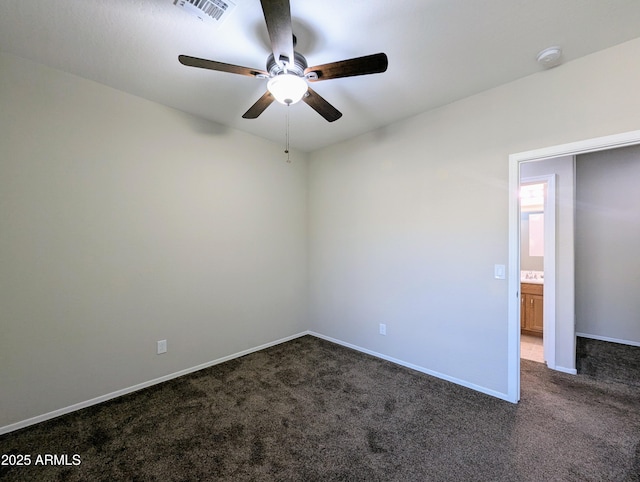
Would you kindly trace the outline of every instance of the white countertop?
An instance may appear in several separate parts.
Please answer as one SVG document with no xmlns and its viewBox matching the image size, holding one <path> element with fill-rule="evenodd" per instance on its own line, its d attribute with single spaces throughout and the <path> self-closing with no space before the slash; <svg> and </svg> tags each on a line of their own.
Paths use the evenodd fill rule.
<svg viewBox="0 0 640 482">
<path fill-rule="evenodd" d="M 544 284 L 544 271 L 521 271 L 521 283 L 540 284 Z"/>
</svg>

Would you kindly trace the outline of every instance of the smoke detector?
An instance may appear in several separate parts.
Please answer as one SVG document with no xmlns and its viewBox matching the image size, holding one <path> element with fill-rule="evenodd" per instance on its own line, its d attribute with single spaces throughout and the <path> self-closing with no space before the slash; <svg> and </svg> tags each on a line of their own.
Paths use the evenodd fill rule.
<svg viewBox="0 0 640 482">
<path fill-rule="evenodd" d="M 548 69 L 556 66 L 560 64 L 561 62 L 562 51 L 560 47 L 554 46 L 545 49 L 539 52 L 537 56 L 537 60 L 539 64 Z"/>
</svg>

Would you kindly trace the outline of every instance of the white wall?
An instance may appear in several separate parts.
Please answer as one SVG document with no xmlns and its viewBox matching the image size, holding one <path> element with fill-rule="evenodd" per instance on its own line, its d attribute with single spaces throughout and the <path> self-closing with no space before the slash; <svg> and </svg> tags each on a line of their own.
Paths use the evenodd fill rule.
<svg viewBox="0 0 640 482">
<path fill-rule="evenodd" d="M 640 147 L 636 146 L 578 156 L 576 163 L 576 331 L 583 335 L 640 345 L 640 258 L 638 251 L 640 244 L 640 161 Z"/>
<path fill-rule="evenodd" d="M 310 298 L 312 330 L 490 392 L 508 394 L 507 282 L 493 278 L 493 265 L 508 263 L 508 154 L 639 129 L 640 94 L 636 86 L 640 83 L 640 40 L 636 40 L 517 81 L 311 154 L 310 168 Z M 387 336 L 378 335 L 378 323 L 387 323 Z"/>
<path fill-rule="evenodd" d="M 0 55 L 0 409 L 0 428 L 299 333 L 307 329 L 307 155 L 294 152 L 292 165 L 285 162 L 281 147 L 256 137 L 215 125 L 107 87 L 13 57 Z M 168 354 L 156 355 L 156 340 L 168 339 Z"/>
</svg>

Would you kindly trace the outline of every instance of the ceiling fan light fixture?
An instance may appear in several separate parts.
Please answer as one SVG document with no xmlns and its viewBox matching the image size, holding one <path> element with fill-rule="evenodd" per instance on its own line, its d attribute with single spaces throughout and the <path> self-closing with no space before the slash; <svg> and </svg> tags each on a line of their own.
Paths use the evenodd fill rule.
<svg viewBox="0 0 640 482">
<path fill-rule="evenodd" d="M 278 102 L 287 105 L 295 104 L 301 100 L 308 90 L 307 84 L 304 78 L 296 75 L 284 73 L 270 79 L 267 85 L 268 90 Z"/>
<path fill-rule="evenodd" d="M 272 51 L 267 57 L 266 70 L 257 69 L 184 55 L 178 55 L 179 63 L 187 66 L 241 75 L 268 80 L 267 90 L 241 117 L 245 119 L 256 119 L 275 101 L 287 105 L 295 104 L 301 100 L 330 123 L 340 119 L 343 114 L 307 85 L 307 82 L 316 82 L 332 79 L 381 73 L 387 71 L 388 61 L 386 54 L 380 53 L 326 63 L 309 67 L 305 57 L 295 50 L 296 40 L 292 27 L 290 0 L 260 0 L 268 33 Z M 199 5 L 203 2 L 216 3 L 230 0 L 175 0 L 173 1 Z"/>
</svg>

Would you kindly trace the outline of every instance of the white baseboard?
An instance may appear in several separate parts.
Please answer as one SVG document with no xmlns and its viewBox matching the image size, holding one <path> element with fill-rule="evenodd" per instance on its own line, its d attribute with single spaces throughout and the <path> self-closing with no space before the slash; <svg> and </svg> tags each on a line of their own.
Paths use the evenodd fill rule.
<svg viewBox="0 0 640 482">
<path fill-rule="evenodd" d="M 310 332 L 306 331 L 242 351 L 231 355 L 220 358 L 189 368 L 113 392 L 85 401 L 81 402 L 2 427 L 0 427 L 0 435 L 24 428 L 39 423 L 85 408 L 155 385 L 164 382 L 240 357 L 310 334 Z"/>
<path fill-rule="evenodd" d="M 557 371 L 573 375 L 577 375 L 577 369 L 575 368 L 568 368 L 559 366 L 555 366 L 553 369 Z"/>
<path fill-rule="evenodd" d="M 576 332 L 576 336 L 586 338 L 615 343 L 628 345 L 640 347 L 640 342 L 633 341 L 613 338 L 596 335 L 581 333 Z"/>
<path fill-rule="evenodd" d="M 311 331 L 308 334 L 370 355 L 406 367 L 465 387 L 488 395 L 513 403 L 517 403 L 509 398 L 508 394 L 500 392 L 481 386 L 444 374 L 388 356 L 336 339 Z"/>
</svg>

